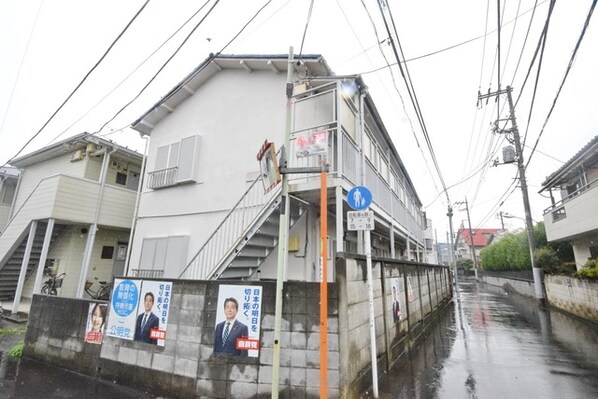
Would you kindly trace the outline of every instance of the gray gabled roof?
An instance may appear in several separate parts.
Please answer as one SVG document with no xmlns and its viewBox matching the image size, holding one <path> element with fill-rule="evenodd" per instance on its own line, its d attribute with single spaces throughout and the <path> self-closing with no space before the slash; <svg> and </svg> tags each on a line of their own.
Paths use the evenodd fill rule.
<svg viewBox="0 0 598 399">
<path fill-rule="evenodd" d="M 540 192 L 567 182 L 570 179 L 571 173 L 577 174 L 576 168 L 583 163 L 586 162 L 592 158 L 598 158 L 598 136 L 596 136 L 561 167 L 556 171 L 549 175 L 542 184 Z"/>
<path fill-rule="evenodd" d="M 132 158 L 142 160 L 143 155 L 135 151 L 119 145 L 112 141 L 99 137 L 87 132 L 84 132 L 47 146 L 20 157 L 14 159 L 10 161 L 10 165 L 15 166 L 20 168 L 54 158 L 68 152 L 72 152 L 83 147 L 88 143 L 92 143 L 116 150 L 120 153 Z"/>
<path fill-rule="evenodd" d="M 188 98 L 207 81 L 223 69 L 235 69 L 250 72 L 257 70 L 268 70 L 274 73 L 286 73 L 288 64 L 288 54 L 281 54 L 259 55 L 255 54 L 243 55 L 235 55 L 212 54 L 207 58 L 138 119 L 132 123 L 132 128 L 145 135 L 150 135 L 153 128 L 160 120 L 169 114 L 178 106 Z M 315 54 L 306 54 L 301 56 L 302 66 L 302 74 L 331 76 L 333 73 L 321 55 Z M 296 62 L 300 59 L 295 56 Z"/>
</svg>

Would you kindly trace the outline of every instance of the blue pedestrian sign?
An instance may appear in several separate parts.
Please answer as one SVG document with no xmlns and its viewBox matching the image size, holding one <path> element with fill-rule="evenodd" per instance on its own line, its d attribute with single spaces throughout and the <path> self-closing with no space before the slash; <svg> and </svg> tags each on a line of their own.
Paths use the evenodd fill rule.
<svg viewBox="0 0 598 399">
<path fill-rule="evenodd" d="M 367 209 L 370 205 L 372 201 L 372 195 L 370 191 L 366 187 L 362 186 L 356 186 L 349 191 L 347 195 L 346 201 L 351 208 L 357 211 L 363 210 Z"/>
</svg>

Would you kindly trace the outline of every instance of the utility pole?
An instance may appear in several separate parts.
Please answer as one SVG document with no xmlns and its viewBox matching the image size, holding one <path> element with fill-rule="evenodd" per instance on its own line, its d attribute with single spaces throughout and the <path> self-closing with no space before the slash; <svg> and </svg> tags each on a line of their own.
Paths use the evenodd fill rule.
<svg viewBox="0 0 598 399">
<path fill-rule="evenodd" d="M 455 204 L 465 204 L 468 222 L 468 226 L 470 239 L 470 251 L 474 265 L 474 270 L 476 282 L 478 279 L 478 267 L 477 260 L 475 252 L 474 241 L 473 233 L 471 225 L 471 222 L 467 198 L 466 200 L 466 197 L 464 202 L 458 202 Z"/>
<path fill-rule="evenodd" d="M 512 90 L 512 86 L 507 86 L 506 90 L 500 90 L 497 92 L 479 96 L 479 99 L 506 94 L 510 111 L 509 121 L 511 122 L 511 128 L 502 130 L 506 133 L 513 133 L 512 142 L 515 146 L 516 154 L 516 159 L 519 175 L 525 213 L 525 221 L 528 238 L 531 262 L 534 280 L 534 290 L 536 298 L 542 306 L 545 302 L 545 298 L 543 286 L 543 276 L 541 268 L 536 267 L 534 256 L 536 246 L 533 228 L 533 222 L 531 215 L 525 171 L 523 153 L 515 117 L 515 112 L 511 94 Z"/>
<path fill-rule="evenodd" d="M 503 212 L 501 211 L 500 210 L 499 214 L 501 222 L 502 230 L 505 230 L 504 222 L 503 217 Z"/>
<path fill-rule="evenodd" d="M 447 215 L 449 218 L 450 241 L 450 248 L 449 252 L 452 265 L 454 270 L 455 280 L 456 293 L 458 293 L 458 272 L 455 260 L 454 248 L 453 231 L 453 226 L 452 222 L 453 210 L 451 205 L 449 203 L 448 208 Z"/>
</svg>

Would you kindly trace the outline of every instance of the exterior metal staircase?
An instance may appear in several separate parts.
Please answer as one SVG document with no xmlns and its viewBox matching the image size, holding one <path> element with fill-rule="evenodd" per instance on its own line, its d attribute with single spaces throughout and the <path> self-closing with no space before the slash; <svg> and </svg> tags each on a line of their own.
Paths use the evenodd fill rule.
<svg viewBox="0 0 598 399">
<path fill-rule="evenodd" d="M 178 278 L 191 279 L 247 279 L 254 273 L 278 244 L 279 224 L 279 211 L 281 204 L 281 193 L 280 186 L 272 192 L 265 194 L 261 182 L 261 177 L 258 177 L 224 219 L 180 274 Z M 309 205 L 295 197 L 290 197 L 290 211 L 289 224 L 290 228 L 304 214 Z"/>
<path fill-rule="evenodd" d="M 10 256 L 0 267 L 0 300 L 12 300 L 15 294 L 22 263 L 29 234 L 29 225 L 27 225 L 25 234 Z M 47 225 L 47 221 L 38 221 L 37 227 L 27 269 L 27 277 L 35 270 L 39 262 Z M 53 230 L 50 246 L 50 249 L 53 245 L 66 230 L 67 226 L 55 224 Z"/>
</svg>

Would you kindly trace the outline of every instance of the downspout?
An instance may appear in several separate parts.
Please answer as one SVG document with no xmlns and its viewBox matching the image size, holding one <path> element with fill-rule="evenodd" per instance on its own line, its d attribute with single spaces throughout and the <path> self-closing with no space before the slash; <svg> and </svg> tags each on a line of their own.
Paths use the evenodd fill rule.
<svg viewBox="0 0 598 399">
<path fill-rule="evenodd" d="M 145 136 L 141 137 L 146 141 L 145 146 L 140 174 L 140 179 L 135 202 L 132 224 L 127 248 L 127 252 L 125 261 L 125 265 L 124 276 L 129 276 L 129 267 L 130 257 L 132 250 L 132 245 L 136 227 L 140 197 L 144 181 L 146 164 L 147 159 L 147 155 L 149 143 L 149 137 Z"/>
<path fill-rule="evenodd" d="M 82 298 L 85 284 L 90 262 L 93 246 L 95 242 L 98 220 L 105 188 L 107 169 L 112 154 L 116 152 L 116 149 L 112 149 L 111 151 L 106 153 L 103 160 L 101 173 L 100 176 L 100 188 L 93 221 L 89 229 L 81 270 L 78 287 L 77 288 L 76 298 Z"/>
</svg>

